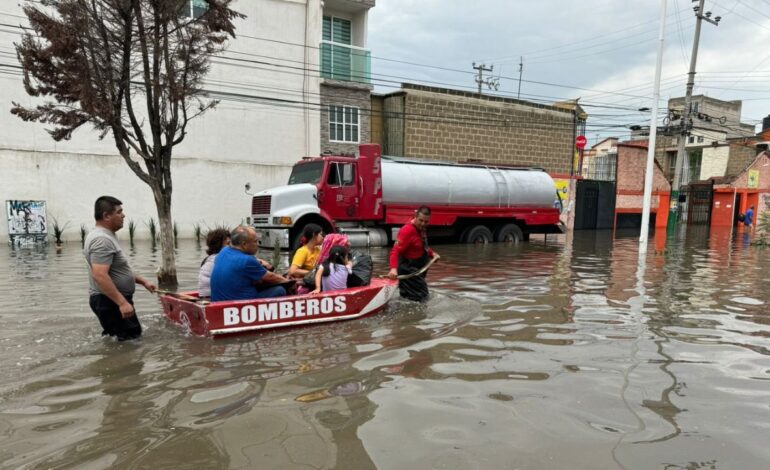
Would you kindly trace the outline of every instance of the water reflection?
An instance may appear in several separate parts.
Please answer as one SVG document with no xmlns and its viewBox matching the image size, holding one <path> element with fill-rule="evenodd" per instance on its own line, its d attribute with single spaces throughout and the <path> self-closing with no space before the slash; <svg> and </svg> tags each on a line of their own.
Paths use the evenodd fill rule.
<svg viewBox="0 0 770 470">
<path fill-rule="evenodd" d="M 0 383 L 0 461 L 8 468 L 110 467 L 281 468 L 500 468 L 697 468 L 701 466 L 761 468 L 770 457 L 764 441 L 770 419 L 766 385 L 770 379 L 768 293 L 763 285 L 770 252 L 745 245 L 742 232 L 684 230 L 679 239 L 656 234 L 640 277 L 636 232 L 588 232 L 515 246 L 446 246 L 430 277 L 435 296 L 426 306 L 396 300 L 384 314 L 363 320 L 214 341 L 192 337 L 163 318 L 156 298 L 144 293 L 135 300 L 147 332 L 141 343 L 125 345 L 102 339 L 86 299 L 87 280 L 79 244 L 33 250 L 0 247 L 0 314 L 4 327 L 0 339 L 0 363 L 6 379 Z M 202 252 L 196 243 L 181 241 L 178 252 L 181 287 L 193 289 Z M 137 243 L 128 253 L 137 272 L 153 273 L 159 254 L 148 244 Z M 387 250 L 371 249 L 379 273 L 386 272 Z"/>
</svg>

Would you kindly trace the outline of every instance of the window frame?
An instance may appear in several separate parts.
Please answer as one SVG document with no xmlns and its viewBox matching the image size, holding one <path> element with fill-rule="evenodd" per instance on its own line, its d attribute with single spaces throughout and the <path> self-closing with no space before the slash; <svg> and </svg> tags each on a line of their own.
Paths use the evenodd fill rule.
<svg viewBox="0 0 770 470">
<path fill-rule="evenodd" d="M 354 186 L 356 182 L 356 170 L 355 165 L 351 162 L 334 161 L 330 163 L 328 174 L 326 180 L 326 184 L 331 187 L 343 187 Z M 345 169 L 350 167 L 350 180 L 345 180 Z M 330 181 L 333 175 L 336 181 Z"/>
<path fill-rule="evenodd" d="M 347 18 L 331 15 L 323 15 L 322 20 L 322 40 L 328 42 L 332 44 L 336 44 L 346 46 L 353 46 L 353 21 Z M 335 20 L 339 21 L 343 21 L 347 23 L 349 30 L 348 32 L 350 37 L 348 43 L 336 41 L 334 33 L 334 24 Z M 325 39 L 323 36 L 323 22 L 327 18 L 329 18 L 329 39 Z"/>
<path fill-rule="evenodd" d="M 194 20 L 200 18 L 208 9 L 208 5 L 205 1 L 201 0 L 200 3 L 202 3 L 203 10 L 200 14 L 196 15 L 195 12 L 195 4 L 197 0 L 185 0 L 185 7 L 182 16 L 189 19 Z"/>
<path fill-rule="evenodd" d="M 356 106 L 340 105 L 328 105 L 329 142 L 337 143 L 356 144 L 360 143 L 361 135 L 361 121 L 360 108 Z M 345 140 L 347 126 L 351 126 L 351 134 L 354 127 L 355 129 L 355 140 Z M 333 126 L 338 126 L 341 125 L 342 135 L 342 140 L 340 140 L 336 129 L 333 133 Z M 355 123 L 349 121 L 346 119 L 354 114 L 346 112 L 355 110 Z M 342 116 L 342 122 L 336 120 L 340 111 Z M 332 138 L 333 134 L 336 138 Z M 332 119 L 333 115 L 335 119 Z"/>
</svg>

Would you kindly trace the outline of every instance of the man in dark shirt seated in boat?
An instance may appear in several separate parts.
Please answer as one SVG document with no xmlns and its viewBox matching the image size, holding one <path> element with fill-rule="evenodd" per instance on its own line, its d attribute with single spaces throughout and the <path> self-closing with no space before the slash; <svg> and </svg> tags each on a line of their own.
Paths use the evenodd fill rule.
<svg viewBox="0 0 770 470">
<path fill-rule="evenodd" d="M 258 248 L 258 237 L 256 232 L 252 227 L 240 226 L 234 229 L 231 234 L 231 245 L 222 249 L 217 257 L 211 277 L 211 301 L 238 300 L 279 297 L 287 295 L 286 289 L 280 284 L 289 283 L 289 279 L 269 271 L 255 258 Z"/>
</svg>

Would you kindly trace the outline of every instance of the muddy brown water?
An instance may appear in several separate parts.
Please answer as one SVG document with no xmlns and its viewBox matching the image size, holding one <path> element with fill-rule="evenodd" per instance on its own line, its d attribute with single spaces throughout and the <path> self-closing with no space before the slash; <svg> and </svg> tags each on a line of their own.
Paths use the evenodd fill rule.
<svg viewBox="0 0 770 470">
<path fill-rule="evenodd" d="M 571 239 L 534 240 L 521 246 L 437 246 L 443 260 L 429 272 L 434 298 L 424 306 L 396 300 L 384 313 L 366 319 L 215 341 L 192 337 L 165 319 L 155 296 L 139 292 L 135 300 L 146 333 L 140 342 L 119 344 L 103 337 L 87 302 L 87 275 L 78 242 L 39 250 L 0 248 L 0 468 L 321 468 L 588 469 L 621 468 L 767 468 L 770 457 L 770 292 L 767 288 L 770 251 L 750 247 L 742 236 L 696 233 L 649 251 L 643 281 L 639 280 L 636 239 L 632 234 L 578 233 Z M 203 250 L 193 242 L 184 240 L 177 251 L 181 288 L 193 288 Z M 153 272 L 159 257 L 147 243 L 128 250 L 134 268 L 147 276 Z M 385 272 L 386 250 L 371 249 L 379 273 Z"/>
</svg>

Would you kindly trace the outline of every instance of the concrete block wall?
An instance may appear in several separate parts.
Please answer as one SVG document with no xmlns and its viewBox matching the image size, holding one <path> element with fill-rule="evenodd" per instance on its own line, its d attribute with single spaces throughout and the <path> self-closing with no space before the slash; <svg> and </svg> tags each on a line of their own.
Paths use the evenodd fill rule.
<svg viewBox="0 0 770 470">
<path fill-rule="evenodd" d="M 406 115 L 405 156 L 452 161 L 481 161 L 488 163 L 540 167 L 552 174 L 570 174 L 574 157 L 574 115 L 572 111 L 509 99 L 481 96 L 477 94 L 450 90 L 438 91 L 425 87 L 406 88 Z"/>
</svg>

